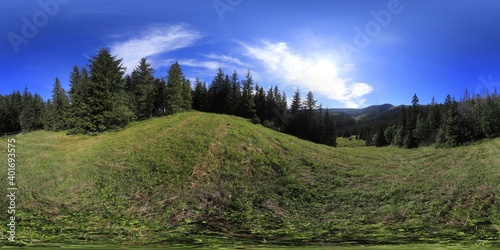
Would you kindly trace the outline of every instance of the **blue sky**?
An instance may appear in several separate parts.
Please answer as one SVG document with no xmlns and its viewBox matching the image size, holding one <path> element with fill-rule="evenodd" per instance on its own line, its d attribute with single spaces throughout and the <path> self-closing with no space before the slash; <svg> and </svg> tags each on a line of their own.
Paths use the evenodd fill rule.
<svg viewBox="0 0 500 250">
<path fill-rule="evenodd" d="M 0 0 L 1 23 L 0 52 L 0 94 L 8 94 L 27 85 L 31 92 L 37 92 L 45 99 L 50 98 L 55 77 L 59 77 L 65 89 L 69 89 L 68 77 L 73 65 L 85 66 L 98 49 L 106 47 L 115 55 L 123 59 L 123 64 L 130 73 L 142 57 L 146 57 L 156 71 L 156 77 L 166 76 L 168 68 L 175 61 L 179 62 L 186 76 L 191 79 L 198 77 L 210 84 L 219 66 L 229 75 L 236 69 L 242 79 L 249 68 L 255 81 L 266 88 L 277 85 L 291 97 L 298 86 L 304 97 L 309 89 L 324 107 L 364 107 L 375 104 L 390 103 L 397 105 L 410 103 L 413 94 L 417 93 L 422 104 L 429 103 L 433 95 L 441 103 L 447 94 L 460 98 L 466 88 L 474 94 L 500 86 L 500 0 L 453 1 L 419 0 L 316 0 L 145 0 L 141 1 L 113 0 Z"/>
</svg>

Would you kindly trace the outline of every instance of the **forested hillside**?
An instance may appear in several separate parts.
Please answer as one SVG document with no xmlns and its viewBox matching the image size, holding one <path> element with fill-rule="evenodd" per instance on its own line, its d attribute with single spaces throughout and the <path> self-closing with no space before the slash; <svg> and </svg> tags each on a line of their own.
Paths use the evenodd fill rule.
<svg viewBox="0 0 500 250">
<path fill-rule="evenodd" d="M 424 147 L 412 150 L 395 147 L 343 147 L 334 148 L 313 143 L 251 123 L 247 120 L 233 116 L 191 111 L 131 123 L 122 130 L 93 136 L 81 135 L 67 136 L 65 132 L 40 131 L 14 136 L 18 156 L 16 182 L 19 187 L 16 203 L 16 240 L 22 244 L 58 243 L 63 244 L 191 244 L 248 243 L 259 244 L 263 242 L 288 244 L 341 243 L 375 244 L 420 243 L 498 244 L 500 227 L 499 178 L 500 138 L 462 147 L 440 148 Z M 8 204 L 7 188 L 0 189 L 0 203 Z M 7 180 L 8 171 L 0 171 L 0 179 Z M 0 162 L 7 162 L 7 154 L 0 154 Z M 7 212 L 1 214 L 2 221 L 9 221 Z M 5 152 L 7 143 L 0 145 Z"/>
<path fill-rule="evenodd" d="M 443 104 L 433 102 L 425 106 L 420 105 L 417 95 L 414 95 L 410 106 L 403 106 L 398 110 L 388 104 L 366 108 L 360 113 L 346 109 L 328 109 L 317 103 L 311 90 L 303 99 L 298 88 L 295 93 L 289 106 L 285 92 L 280 91 L 277 85 L 266 90 L 254 81 L 249 70 L 242 80 L 235 70 L 229 77 L 220 67 L 209 86 L 197 78 L 193 84 L 184 75 L 180 65 L 176 62 L 172 64 L 165 77 L 157 78 L 153 76 L 154 70 L 146 59 L 142 59 L 130 75 L 125 75 L 121 60 L 111 55 L 107 49 L 102 49 L 90 59 L 88 68 L 84 67 L 74 66 L 69 78 L 70 88 L 67 92 L 61 85 L 61 81 L 56 77 L 53 85 L 52 98 L 44 101 L 39 94 L 31 94 L 26 86 L 23 92 L 15 91 L 11 95 L 0 96 L 0 133 L 20 132 L 28 132 L 42 129 L 56 131 L 67 130 L 69 134 L 93 134 L 120 129 L 132 122 L 176 113 L 193 109 L 201 111 L 240 116 L 262 124 L 267 127 L 318 143 L 335 146 L 337 136 L 349 137 L 353 135 L 365 141 L 367 145 L 383 146 L 391 144 L 412 149 L 421 145 L 456 146 L 475 140 L 498 137 L 500 133 L 500 99 L 496 91 L 475 96 L 471 96 L 466 92 L 460 101 L 448 96 Z"/>
</svg>

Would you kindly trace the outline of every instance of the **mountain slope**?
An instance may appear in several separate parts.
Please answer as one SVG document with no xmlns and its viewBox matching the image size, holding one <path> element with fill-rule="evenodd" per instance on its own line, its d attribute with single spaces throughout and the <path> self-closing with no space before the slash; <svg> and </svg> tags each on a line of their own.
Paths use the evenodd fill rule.
<svg viewBox="0 0 500 250">
<path fill-rule="evenodd" d="M 42 131 L 16 136 L 18 164 L 16 179 L 18 187 L 17 236 L 25 242 L 90 243 L 128 243 L 141 244 L 181 242 L 188 243 L 240 240 L 350 242 L 431 242 L 497 240 L 500 229 L 500 205 L 498 201 L 500 172 L 499 167 L 500 140 L 485 141 L 476 145 L 451 149 L 424 148 L 413 150 L 385 147 L 334 148 L 309 142 L 256 125 L 237 117 L 196 112 L 188 112 L 135 123 L 120 131 L 94 136 L 67 136 L 62 132 L 58 133 Z M 0 203 L 9 204 L 3 188 Z M 6 156 L 1 154 L 0 162 L 7 162 Z M 6 174 L 3 170 L 0 178 L 6 180 Z M 7 221 L 7 213 L 1 218 Z"/>
<path fill-rule="evenodd" d="M 378 114 L 383 113 L 389 110 L 394 107 L 393 105 L 389 104 L 383 104 L 379 105 L 375 105 L 369 106 L 365 108 L 355 109 L 357 108 L 329 108 L 328 110 L 334 114 L 339 113 L 345 113 L 354 118 L 368 116 L 374 116 Z"/>
</svg>

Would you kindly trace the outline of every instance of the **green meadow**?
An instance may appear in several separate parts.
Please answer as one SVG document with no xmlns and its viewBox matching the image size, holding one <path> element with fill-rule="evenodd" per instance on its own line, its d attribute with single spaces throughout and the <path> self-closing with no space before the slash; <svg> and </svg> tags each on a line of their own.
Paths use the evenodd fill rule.
<svg viewBox="0 0 500 250">
<path fill-rule="evenodd" d="M 16 141 L 16 245 L 47 245 L 118 244 L 141 245 L 180 244 L 208 245 L 245 243 L 254 244 L 435 244 L 500 245 L 500 139 L 487 140 L 456 148 L 423 147 L 411 150 L 394 147 L 365 147 L 363 142 L 339 138 L 336 148 L 310 142 L 257 125 L 238 117 L 198 112 L 187 112 L 133 123 L 122 130 L 92 136 L 40 131 L 13 136 Z M 7 137 L 2 137 L 0 161 L 4 169 L 0 173 L 2 238 L 7 239 L 8 203 L 7 152 Z M 10 244 L 3 240 L 0 244 Z"/>
</svg>

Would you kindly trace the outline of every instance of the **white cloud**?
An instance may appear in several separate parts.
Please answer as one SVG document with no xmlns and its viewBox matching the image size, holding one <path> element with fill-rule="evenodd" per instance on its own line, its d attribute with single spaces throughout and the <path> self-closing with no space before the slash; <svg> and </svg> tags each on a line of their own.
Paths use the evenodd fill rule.
<svg viewBox="0 0 500 250">
<path fill-rule="evenodd" d="M 311 90 L 314 93 L 318 93 L 343 104 L 347 107 L 355 108 L 361 106 L 365 101 L 364 96 L 372 92 L 373 88 L 368 83 L 354 82 L 349 78 L 343 77 L 340 74 L 355 69 L 355 65 L 349 64 L 339 66 L 326 56 L 309 57 L 291 52 L 287 44 L 283 42 L 279 43 L 274 43 L 263 41 L 261 46 L 253 46 L 243 43 L 239 43 L 244 47 L 246 55 L 251 58 L 262 63 L 264 68 L 271 77 L 283 84 L 293 84 L 298 86 L 303 89 Z"/>
<path fill-rule="evenodd" d="M 146 58 L 162 54 L 174 50 L 191 46 L 201 37 L 200 33 L 189 29 L 181 25 L 172 25 L 170 26 L 158 26 L 149 28 L 148 31 L 136 37 L 120 42 L 115 43 L 111 45 L 111 53 L 123 59 L 123 66 L 126 67 L 126 73 L 130 73 L 138 64 L 141 58 L 146 57 Z"/>
<path fill-rule="evenodd" d="M 213 53 L 205 55 L 204 55 L 206 58 L 223 62 L 225 63 L 238 65 L 242 66 L 246 66 L 246 64 L 244 63 L 239 59 L 235 57 L 231 56 L 224 55 L 220 55 Z"/>
<path fill-rule="evenodd" d="M 178 61 L 181 66 L 197 67 L 201 67 L 207 69 L 215 71 L 216 70 L 220 67 L 222 68 L 221 64 L 219 62 L 215 61 L 201 61 L 194 59 L 182 59 Z"/>
</svg>

